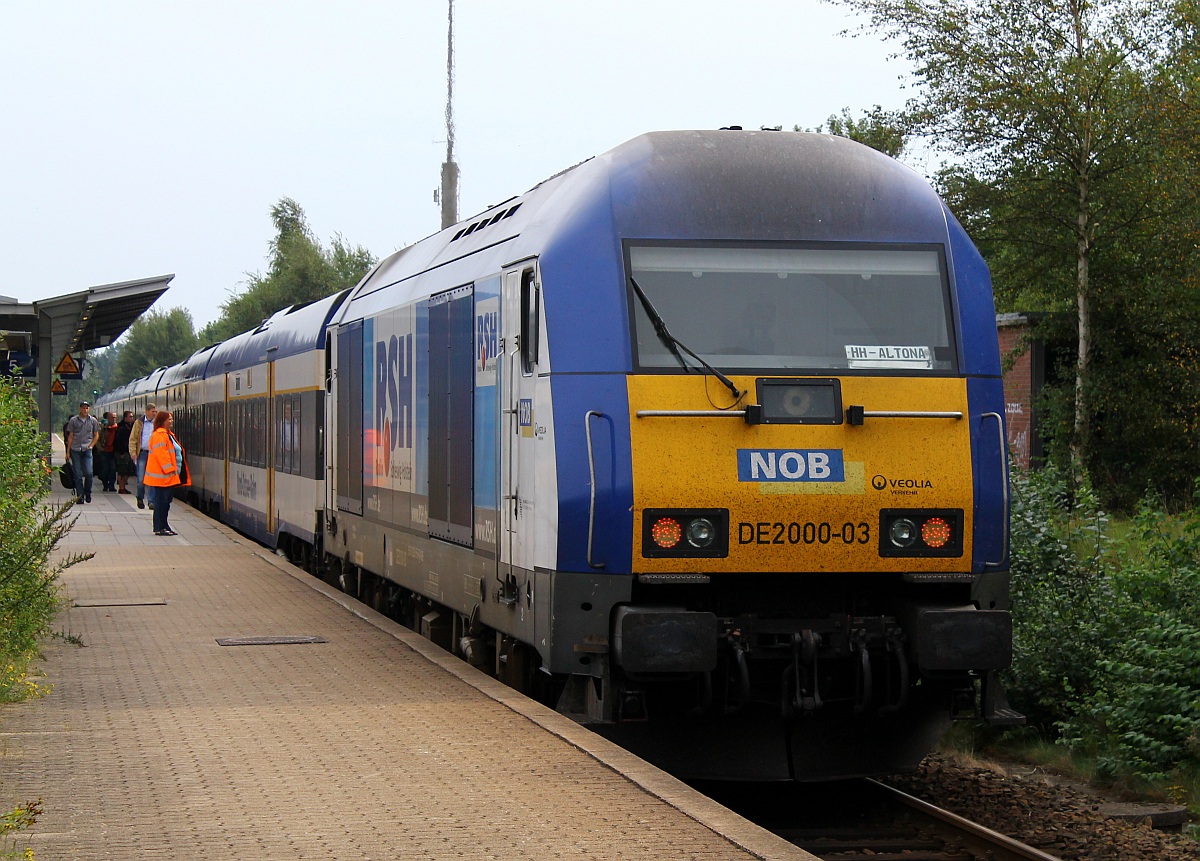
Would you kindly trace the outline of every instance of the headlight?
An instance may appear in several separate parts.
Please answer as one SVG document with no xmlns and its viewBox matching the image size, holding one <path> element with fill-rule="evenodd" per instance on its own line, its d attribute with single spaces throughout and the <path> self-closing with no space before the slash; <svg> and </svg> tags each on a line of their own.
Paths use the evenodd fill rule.
<svg viewBox="0 0 1200 861">
<path fill-rule="evenodd" d="M 899 548 L 906 548 L 911 547 L 917 537 L 917 528 L 914 522 L 906 518 L 901 518 L 894 521 L 890 527 L 888 535 L 892 544 Z"/>
<path fill-rule="evenodd" d="M 842 420 L 840 381 L 836 379 L 784 378 L 763 378 L 756 381 L 758 404 L 746 414 L 747 423 L 754 424 L 840 424 Z"/>
<path fill-rule="evenodd" d="M 699 549 L 706 549 L 712 544 L 716 534 L 715 528 L 712 522 L 706 518 L 701 517 L 693 520 L 688 524 L 686 535 L 688 543 L 693 547 Z"/>
</svg>

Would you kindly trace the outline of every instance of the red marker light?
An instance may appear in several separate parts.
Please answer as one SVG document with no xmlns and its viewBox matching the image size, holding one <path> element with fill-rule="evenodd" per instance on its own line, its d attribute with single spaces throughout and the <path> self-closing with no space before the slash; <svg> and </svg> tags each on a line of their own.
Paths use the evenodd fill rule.
<svg viewBox="0 0 1200 861">
<path fill-rule="evenodd" d="M 658 547 L 665 550 L 672 549 L 680 543 L 683 532 L 680 523 L 675 519 L 668 517 L 663 517 L 656 521 L 651 529 L 651 538 Z"/>
<path fill-rule="evenodd" d="M 929 548 L 939 549 L 947 545 L 952 537 L 952 531 L 950 525 L 943 519 L 939 517 L 932 517 L 924 522 L 921 527 L 921 538 Z"/>
</svg>

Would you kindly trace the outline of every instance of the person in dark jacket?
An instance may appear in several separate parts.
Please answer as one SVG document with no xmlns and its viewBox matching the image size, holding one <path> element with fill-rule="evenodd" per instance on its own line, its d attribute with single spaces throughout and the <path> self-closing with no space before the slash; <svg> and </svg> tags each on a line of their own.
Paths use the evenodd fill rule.
<svg viewBox="0 0 1200 861">
<path fill-rule="evenodd" d="M 117 427 L 116 416 L 114 412 L 104 411 L 101 423 L 100 439 L 95 450 L 95 475 L 101 480 L 104 492 L 113 492 L 117 491 L 116 482 L 116 466 L 114 448 L 114 438 Z"/>
<path fill-rule="evenodd" d="M 133 411 L 125 411 L 121 422 L 117 424 L 113 440 L 113 449 L 116 465 L 116 479 L 118 487 L 118 494 L 130 495 L 130 491 L 125 488 L 129 477 L 136 475 L 137 467 L 129 452 L 129 441 L 133 425 Z"/>
</svg>

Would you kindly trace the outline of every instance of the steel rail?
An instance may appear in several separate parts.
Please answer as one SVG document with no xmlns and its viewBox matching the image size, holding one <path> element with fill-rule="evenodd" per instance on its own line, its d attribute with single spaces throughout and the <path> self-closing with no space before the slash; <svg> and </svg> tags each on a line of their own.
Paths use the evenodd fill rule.
<svg viewBox="0 0 1200 861">
<path fill-rule="evenodd" d="M 938 829 L 950 829 L 963 843 L 964 848 L 981 857 L 1002 861 L 1061 861 L 1061 859 L 943 809 L 935 806 L 873 779 L 867 779 L 866 783 L 874 785 L 887 799 L 906 807 L 924 817 L 937 823 Z"/>
</svg>

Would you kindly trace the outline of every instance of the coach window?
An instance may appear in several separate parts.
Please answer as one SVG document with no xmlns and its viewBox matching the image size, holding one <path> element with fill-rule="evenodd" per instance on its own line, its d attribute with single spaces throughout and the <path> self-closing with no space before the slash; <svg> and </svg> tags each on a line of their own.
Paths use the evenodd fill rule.
<svg viewBox="0 0 1200 861">
<path fill-rule="evenodd" d="M 216 457 L 221 458 L 225 458 L 225 438 L 227 426 L 226 421 L 226 406 L 223 402 L 216 405 L 216 425 L 214 429 L 215 436 L 214 443 L 214 452 Z"/>
<path fill-rule="evenodd" d="M 227 413 L 227 425 L 229 429 L 229 437 L 227 447 L 227 454 L 230 461 L 235 463 L 238 462 L 240 431 L 237 423 L 238 419 L 238 404 L 230 402 L 228 406 Z"/>
<path fill-rule="evenodd" d="M 296 394 L 276 395 L 275 410 L 275 434 L 276 446 L 274 467 L 278 471 L 289 474 L 300 474 L 300 468 L 300 428 L 299 424 L 300 408 L 300 396 Z"/>
<path fill-rule="evenodd" d="M 301 394 L 292 394 L 291 425 L 291 459 L 290 472 L 297 475 L 301 474 L 301 452 L 302 448 L 301 431 L 302 427 L 301 418 Z"/>
<path fill-rule="evenodd" d="M 244 443 L 244 428 L 242 424 L 242 402 L 234 402 L 229 404 L 229 425 L 232 431 L 229 448 L 229 458 L 232 462 L 239 463 L 243 462 L 242 452 Z"/>
<path fill-rule="evenodd" d="M 238 462 L 245 465 L 249 464 L 251 460 L 249 452 L 251 444 L 248 416 L 248 401 L 238 401 L 237 406 L 238 450 Z"/>
<path fill-rule="evenodd" d="M 276 395 L 274 406 L 274 415 L 275 419 L 273 433 L 275 439 L 274 458 L 273 468 L 277 471 L 284 471 L 285 448 L 284 444 L 284 411 L 282 405 L 286 396 Z"/>
<path fill-rule="evenodd" d="M 255 461 L 255 465 L 261 468 L 267 468 L 268 428 L 267 416 L 268 410 L 267 398 L 263 397 L 255 400 L 255 437 L 258 448 Z"/>
</svg>

